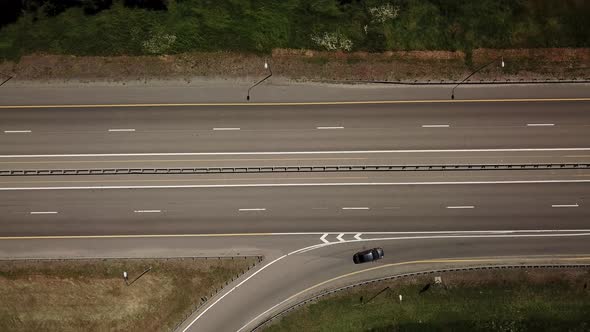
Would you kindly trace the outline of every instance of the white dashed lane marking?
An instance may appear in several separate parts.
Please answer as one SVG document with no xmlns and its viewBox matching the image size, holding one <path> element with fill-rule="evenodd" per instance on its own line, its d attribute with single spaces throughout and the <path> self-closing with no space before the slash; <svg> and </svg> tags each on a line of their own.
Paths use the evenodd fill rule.
<svg viewBox="0 0 590 332">
<path fill-rule="evenodd" d="M 17 133 L 30 133 L 33 131 L 29 130 L 4 130 L 4 133 L 8 134 Z"/>
<path fill-rule="evenodd" d="M 554 204 L 553 203 L 552 208 L 576 208 L 580 206 L 577 204 Z"/>
<path fill-rule="evenodd" d="M 555 126 L 555 124 L 551 123 L 528 123 L 527 126 L 530 127 L 548 127 Z"/>
<path fill-rule="evenodd" d="M 111 128 L 113 129 L 108 129 L 109 132 L 135 132 L 135 129 L 131 128 Z"/>
<path fill-rule="evenodd" d="M 344 129 L 344 127 L 342 126 L 320 126 L 315 128 L 319 130 L 323 130 L 340 129 Z"/>
</svg>

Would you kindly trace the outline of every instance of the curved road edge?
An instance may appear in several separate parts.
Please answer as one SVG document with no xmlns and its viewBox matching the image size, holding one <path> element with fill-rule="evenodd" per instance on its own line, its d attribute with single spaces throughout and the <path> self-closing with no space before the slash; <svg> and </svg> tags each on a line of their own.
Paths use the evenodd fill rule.
<svg viewBox="0 0 590 332">
<path fill-rule="evenodd" d="M 574 256 L 572 257 L 551 257 L 551 259 L 536 257 L 538 258 L 519 258 L 517 263 L 507 263 L 507 261 L 512 261 L 515 257 L 488 259 L 490 258 L 472 259 L 460 259 L 411 261 L 398 263 L 389 264 L 351 273 L 330 279 L 302 291 L 285 300 L 285 302 L 291 302 L 291 304 L 279 310 L 271 310 L 260 315 L 237 331 L 257 331 L 271 323 L 275 320 L 302 306 L 307 305 L 329 295 L 356 287 L 376 282 L 415 276 L 449 272 L 481 270 L 497 269 L 534 268 L 590 268 L 590 256 Z M 369 279 L 352 283 L 348 285 L 335 288 L 323 288 L 324 290 L 315 295 L 307 294 L 315 289 L 342 278 L 376 269 L 403 265 L 414 265 L 418 268 L 415 271 L 393 274 L 389 276 Z M 435 268 L 427 269 L 424 268 L 431 266 L 445 265 L 451 263 L 454 267 Z M 253 323 L 258 319 L 259 323 L 252 327 Z M 295 301 L 297 297 L 302 297 L 303 299 Z M 477 263 L 489 263 L 486 265 L 481 265 Z M 260 320 L 263 316 L 267 318 Z"/>
<path fill-rule="evenodd" d="M 253 275 L 236 286 L 232 286 L 201 311 L 194 314 L 178 331 L 246 331 L 270 316 L 296 302 L 319 293 L 328 288 L 342 287 L 352 283 L 393 274 L 409 272 L 407 262 L 422 262 L 422 269 L 432 269 L 428 265 L 444 260 L 447 265 L 465 263 L 464 259 L 457 262 L 450 261 L 452 257 L 466 257 L 465 249 L 482 264 L 483 259 L 501 259 L 504 264 L 516 261 L 518 264 L 525 258 L 541 259 L 554 263 L 558 259 L 586 257 L 590 260 L 587 248 L 587 233 L 572 236 L 563 234 L 490 234 L 486 236 L 456 236 L 448 234 L 441 236 L 396 237 L 356 241 L 321 243 L 286 254 L 270 262 L 266 261 L 264 273 Z M 376 263 L 376 267 L 368 269 L 352 264 L 351 258 L 354 252 L 374 246 L 382 246 L 386 253 L 385 259 Z M 558 240 L 564 236 L 568 237 L 568 241 Z M 246 282 L 248 287 L 239 287 Z"/>
</svg>

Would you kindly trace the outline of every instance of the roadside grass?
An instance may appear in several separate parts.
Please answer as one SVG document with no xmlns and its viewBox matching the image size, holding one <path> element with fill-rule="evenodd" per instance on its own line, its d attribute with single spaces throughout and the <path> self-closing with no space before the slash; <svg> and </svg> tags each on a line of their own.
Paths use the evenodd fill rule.
<svg viewBox="0 0 590 332">
<path fill-rule="evenodd" d="M 348 290 L 297 310 L 264 329 L 268 332 L 289 331 L 567 331 L 590 331 L 590 270 L 554 270 L 525 270 L 458 272 L 441 274 L 443 284 L 434 285 L 432 275 L 402 280 L 381 282 Z M 386 288 L 390 288 L 366 303 L 368 300 Z M 429 283 L 429 288 L 421 293 Z M 398 295 L 402 295 L 401 303 Z"/>
<path fill-rule="evenodd" d="M 219 259 L 190 258 L 176 259 L 113 259 L 89 260 L 9 261 L 0 261 L 0 331 L 169 331 L 194 310 L 201 300 L 250 267 L 257 261 L 254 257 L 241 257 L 234 259 L 229 258 Z M 130 282 L 151 267 L 150 271 L 128 286 L 124 282 L 123 271 L 127 271 Z"/>
</svg>

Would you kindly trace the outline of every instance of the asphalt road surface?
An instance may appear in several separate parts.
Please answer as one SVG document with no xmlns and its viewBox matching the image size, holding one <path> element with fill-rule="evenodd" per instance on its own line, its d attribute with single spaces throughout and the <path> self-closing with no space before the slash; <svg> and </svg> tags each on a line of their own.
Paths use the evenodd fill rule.
<svg viewBox="0 0 590 332">
<path fill-rule="evenodd" d="M 497 184 L 492 182 L 485 184 L 438 184 L 332 186 L 228 187 L 194 188 L 72 190 L 34 190 L 0 191 L 0 210 L 3 216 L 0 236 L 169 234 L 332 232 L 357 232 L 545 229 L 579 229 L 587 227 L 590 216 L 590 183 L 529 183 Z"/>
<path fill-rule="evenodd" d="M 0 155 L 13 155 L 145 153 L 184 153 L 323 151 L 426 149 L 455 149 L 558 148 L 585 148 L 590 138 L 590 101 L 512 102 L 472 102 L 457 103 L 448 102 L 436 103 L 304 105 L 278 106 L 218 106 L 105 108 L 1 109 L 0 114 Z"/>
<path fill-rule="evenodd" d="M 309 296 L 310 287 L 344 275 L 341 282 L 400 272 L 402 262 L 435 258 L 548 255 L 547 261 L 558 255 L 587 254 L 590 213 L 590 171 L 586 169 L 534 170 L 477 171 L 325 172 L 234 174 L 22 176 L 0 176 L 0 256 L 4 258 L 183 256 L 200 255 L 265 254 L 264 264 L 231 285 L 185 322 L 181 330 L 206 331 L 229 331 L 248 330 L 265 317 L 288 304 L 286 299 Z M 334 165 L 436 165 L 590 163 L 590 99 L 558 100 L 473 100 L 464 102 L 430 101 L 419 102 L 243 105 L 133 106 L 4 107 L 0 109 L 0 170 L 275 166 Z M 350 257 L 356 250 L 381 244 L 387 251 L 382 270 L 354 274 L 364 268 L 351 264 Z M 242 281 L 249 287 L 232 288 Z"/>
</svg>

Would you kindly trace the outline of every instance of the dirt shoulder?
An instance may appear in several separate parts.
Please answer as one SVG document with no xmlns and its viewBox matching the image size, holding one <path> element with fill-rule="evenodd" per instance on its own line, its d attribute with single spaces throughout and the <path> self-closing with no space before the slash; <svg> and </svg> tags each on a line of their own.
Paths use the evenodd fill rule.
<svg viewBox="0 0 590 332">
<path fill-rule="evenodd" d="M 590 48 L 549 48 L 544 49 L 512 49 L 506 50 L 478 49 L 468 56 L 464 52 L 422 51 L 371 53 L 359 52 L 351 53 L 280 49 L 275 49 L 270 56 L 226 52 L 194 53 L 160 56 L 81 57 L 61 55 L 31 55 L 22 57 L 18 62 L 4 62 L 0 64 L 0 72 L 16 76 L 15 80 L 26 81 L 71 81 L 92 82 L 97 81 L 120 82 L 146 82 L 154 80 L 174 80 L 189 83 L 195 78 L 213 78 L 234 81 L 251 81 L 268 74 L 263 67 L 264 61 L 270 61 L 275 76 L 294 81 L 350 81 L 359 80 L 420 81 L 461 80 L 476 68 L 494 61 L 471 80 L 509 80 L 582 79 L 590 79 Z M 506 65 L 503 69 L 499 61 L 493 62 L 502 56 Z"/>
<path fill-rule="evenodd" d="M 77 260 L 15 261 L 0 261 L 0 297 L 2 301 L 0 308 L 0 331 L 30 331 L 34 330 L 55 331 L 168 331 L 178 324 L 192 312 L 201 301 L 251 267 L 257 262 L 255 257 L 217 259 L 192 258 L 174 259 L 123 259 Z M 123 271 L 128 273 L 128 285 L 123 278 Z"/>
<path fill-rule="evenodd" d="M 324 331 L 328 330 L 347 331 L 425 331 L 541 331 L 584 331 L 590 328 L 590 320 L 587 314 L 590 307 L 590 270 L 582 268 L 539 269 L 490 270 L 450 272 L 378 282 L 340 292 L 294 311 L 271 325 L 264 331 Z"/>
</svg>

